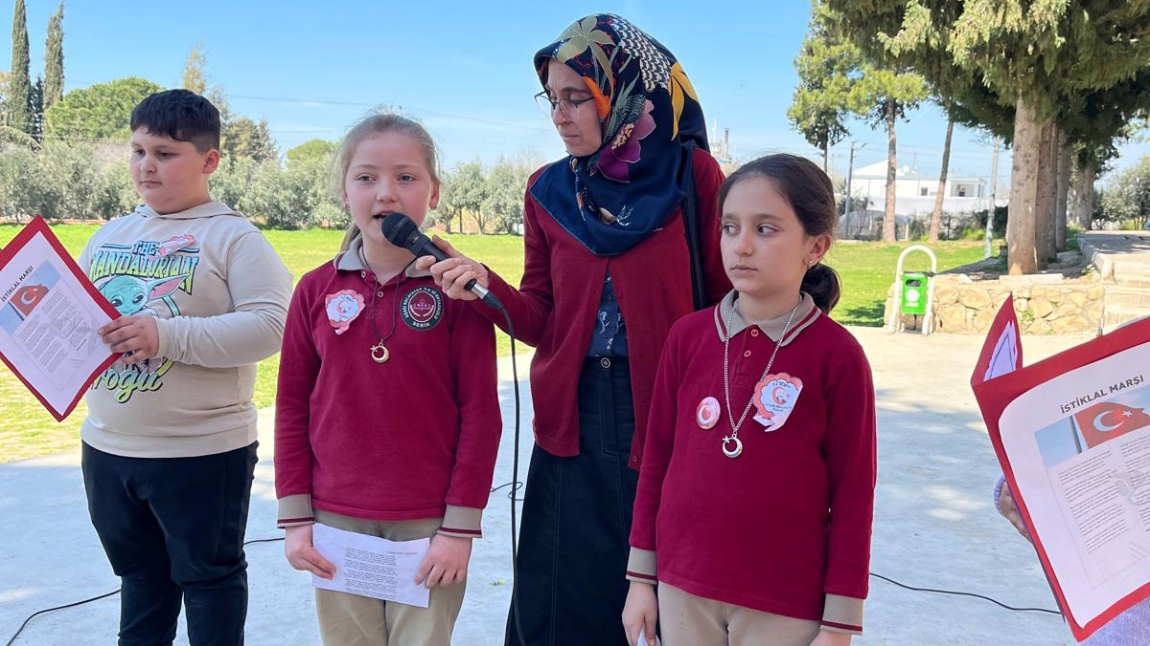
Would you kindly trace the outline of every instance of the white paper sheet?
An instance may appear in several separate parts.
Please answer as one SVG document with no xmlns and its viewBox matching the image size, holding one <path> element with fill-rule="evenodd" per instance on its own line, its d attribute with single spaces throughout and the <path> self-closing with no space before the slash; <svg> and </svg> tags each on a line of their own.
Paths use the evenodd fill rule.
<svg viewBox="0 0 1150 646">
<path fill-rule="evenodd" d="M 338 591 L 426 608 L 429 604 L 429 589 L 415 583 L 417 570 L 428 550 L 430 539 L 397 542 L 338 529 L 317 523 L 313 529 L 313 546 L 337 567 L 333 580 L 313 576 L 313 584 L 316 588 Z"/>
<path fill-rule="evenodd" d="M 1003 446 L 1014 469 L 1014 475 L 1072 613 L 1079 617 L 1094 617 L 1150 580 L 1150 342 L 1124 351 L 1059 376 L 1028 391 L 1006 407 L 1000 419 Z"/>
<path fill-rule="evenodd" d="M 0 354 L 57 419 L 62 419 L 70 411 L 95 374 L 110 362 L 112 354 L 95 332 L 113 318 L 86 287 L 87 278 L 81 276 L 70 257 L 61 255 L 48 239 L 51 231 L 38 223 L 27 230 L 33 235 L 25 240 L 14 240 L 0 263 Z"/>
</svg>

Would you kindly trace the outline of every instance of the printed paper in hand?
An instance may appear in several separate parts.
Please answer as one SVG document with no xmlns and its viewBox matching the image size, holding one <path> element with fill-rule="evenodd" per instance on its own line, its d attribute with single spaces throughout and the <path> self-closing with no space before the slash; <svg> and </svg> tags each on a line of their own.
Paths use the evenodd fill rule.
<svg viewBox="0 0 1150 646">
<path fill-rule="evenodd" d="M 429 606 L 429 589 L 415 583 L 417 570 L 428 550 L 430 539 L 397 542 L 316 524 L 313 529 L 313 547 L 337 567 L 333 581 L 313 576 L 313 587 L 348 593 L 425 608 Z"/>
<path fill-rule="evenodd" d="M 1143 320 L 1024 368 L 1009 324 L 993 329 L 971 381 L 1000 463 L 1051 585 L 1076 639 L 1081 641 L 1126 609 L 1150 595 L 1150 319 Z M 1012 310 L 1009 300 L 1003 307 Z"/>
<path fill-rule="evenodd" d="M 85 390 L 98 374 L 114 362 L 115 357 L 95 332 L 98 328 L 119 317 L 119 313 L 95 288 L 63 247 L 42 218 L 36 217 L 0 253 L 0 357 L 57 420 L 63 420 L 74 408 Z"/>
</svg>

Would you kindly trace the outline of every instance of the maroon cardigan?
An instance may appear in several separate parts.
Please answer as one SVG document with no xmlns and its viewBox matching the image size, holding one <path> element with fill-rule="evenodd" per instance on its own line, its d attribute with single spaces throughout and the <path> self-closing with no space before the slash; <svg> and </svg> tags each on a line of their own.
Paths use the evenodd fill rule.
<svg viewBox="0 0 1150 646">
<path fill-rule="evenodd" d="M 629 465 L 639 469 L 656 370 L 663 344 L 673 323 L 693 310 L 689 257 L 680 208 L 669 216 L 664 226 L 631 249 L 615 256 L 596 256 L 563 229 L 527 191 L 524 213 L 525 269 L 518 291 L 492 271 L 489 288 L 503 302 L 513 323 L 516 338 L 536 348 L 531 368 L 535 442 L 555 456 L 568 457 L 579 454 L 578 379 L 587 352 L 607 270 L 611 273 L 615 295 L 627 327 L 635 428 Z M 695 148 L 693 162 L 707 300 L 716 304 L 731 287 L 723 267 L 719 248 L 720 230 L 717 194 L 724 177 L 716 161 L 707 152 Z M 475 307 L 503 330 L 508 331 L 502 315 L 477 301 Z M 537 180 L 542 168 L 529 178 L 529 188 Z"/>
</svg>

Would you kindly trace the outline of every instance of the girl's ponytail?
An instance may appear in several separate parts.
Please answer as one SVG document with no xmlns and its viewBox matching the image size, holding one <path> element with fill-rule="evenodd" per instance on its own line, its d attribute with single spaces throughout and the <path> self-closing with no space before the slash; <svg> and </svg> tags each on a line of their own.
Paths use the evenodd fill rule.
<svg viewBox="0 0 1150 646">
<path fill-rule="evenodd" d="M 808 268 L 803 278 L 800 290 L 811 296 L 816 306 L 825 314 L 830 314 L 839 301 L 841 294 L 841 282 L 836 270 L 820 262 Z"/>
</svg>

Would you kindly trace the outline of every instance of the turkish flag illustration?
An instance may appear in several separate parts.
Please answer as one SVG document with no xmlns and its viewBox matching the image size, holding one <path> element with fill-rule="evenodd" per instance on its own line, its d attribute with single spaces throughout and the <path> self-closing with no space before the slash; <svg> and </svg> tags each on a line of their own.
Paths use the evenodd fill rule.
<svg viewBox="0 0 1150 646">
<path fill-rule="evenodd" d="M 24 317 L 29 316 L 38 304 L 48 293 L 48 287 L 41 285 L 28 285 L 22 287 L 16 291 L 9 302 Z"/>
<path fill-rule="evenodd" d="M 1113 402 L 1102 402 L 1088 407 L 1076 413 L 1074 419 L 1087 446 L 1094 447 L 1116 437 L 1150 425 L 1150 415 L 1145 410 Z"/>
</svg>

